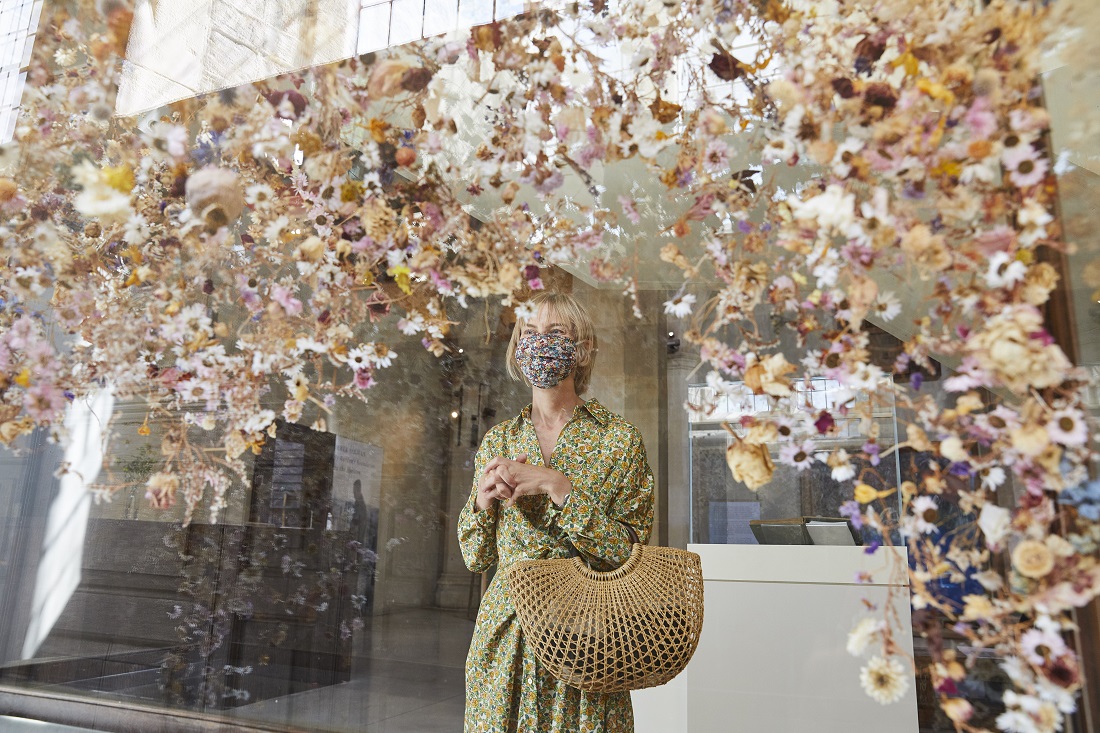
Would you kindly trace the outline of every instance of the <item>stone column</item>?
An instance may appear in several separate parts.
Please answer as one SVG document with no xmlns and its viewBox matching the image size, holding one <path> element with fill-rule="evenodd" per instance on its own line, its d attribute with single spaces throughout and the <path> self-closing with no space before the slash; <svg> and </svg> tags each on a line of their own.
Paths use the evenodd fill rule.
<svg viewBox="0 0 1100 733">
<path fill-rule="evenodd" d="M 667 479 L 668 483 L 667 528 L 668 546 L 684 548 L 691 539 L 691 503 L 690 440 L 688 415 L 684 406 L 688 398 L 688 376 L 699 364 L 698 355 L 685 349 L 680 324 L 670 317 L 667 330 L 673 333 L 672 339 L 681 338 L 681 345 L 676 352 L 668 355 L 666 363 L 667 395 Z"/>
</svg>

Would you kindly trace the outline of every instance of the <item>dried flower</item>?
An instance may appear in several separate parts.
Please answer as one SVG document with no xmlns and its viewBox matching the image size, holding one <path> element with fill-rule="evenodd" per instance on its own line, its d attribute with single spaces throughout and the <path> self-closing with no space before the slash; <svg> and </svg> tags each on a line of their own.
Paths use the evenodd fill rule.
<svg viewBox="0 0 1100 733">
<path fill-rule="evenodd" d="M 742 482 L 750 489 L 755 491 L 769 482 L 774 472 L 774 464 L 770 456 L 766 445 L 754 445 L 746 443 L 735 438 L 731 444 L 727 447 L 726 458 L 729 469 L 734 480 Z"/>
<path fill-rule="evenodd" d="M 1047 576 L 1054 568 L 1055 563 L 1053 554 L 1045 544 L 1035 540 L 1029 539 L 1021 542 L 1014 548 L 1011 555 L 1013 567 L 1023 576 L 1036 580 Z"/>
<path fill-rule="evenodd" d="M 775 396 L 787 396 L 791 394 L 790 381 L 785 376 L 795 370 L 795 366 L 789 363 L 781 353 L 776 353 L 752 364 L 745 370 L 744 384 L 756 394 L 769 394 Z"/>
<path fill-rule="evenodd" d="M 863 617 L 849 633 L 846 648 L 847 652 L 853 656 L 860 656 L 864 653 L 875 636 L 883 630 L 884 624 L 881 620 L 870 617 Z"/>
<path fill-rule="evenodd" d="M 978 524 L 989 546 L 993 550 L 999 549 L 1002 542 L 1008 534 L 1011 528 L 1011 511 L 988 502 L 983 505 L 978 518 Z"/>
<path fill-rule="evenodd" d="M 883 705 L 895 702 L 903 696 L 908 686 L 904 668 L 900 662 L 893 658 L 884 658 L 879 655 L 871 658 L 861 670 L 860 681 L 865 692 L 873 699 Z"/>
<path fill-rule="evenodd" d="M 374 63 L 367 86 L 368 94 L 374 98 L 390 97 L 397 94 L 403 90 L 402 83 L 406 73 L 410 70 L 410 66 L 399 60 L 390 58 Z"/>
<path fill-rule="evenodd" d="M 242 193 L 238 175 L 231 170 L 214 167 L 208 167 L 195 172 L 187 178 L 185 189 L 187 203 L 194 212 L 205 220 L 208 225 L 215 228 L 228 225 L 238 219 L 243 210 L 245 201 Z"/>
</svg>

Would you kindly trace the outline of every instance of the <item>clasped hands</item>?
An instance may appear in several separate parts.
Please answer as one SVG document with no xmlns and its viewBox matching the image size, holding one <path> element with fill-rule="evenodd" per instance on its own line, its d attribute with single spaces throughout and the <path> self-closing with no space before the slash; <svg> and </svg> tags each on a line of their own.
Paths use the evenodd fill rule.
<svg viewBox="0 0 1100 733">
<path fill-rule="evenodd" d="M 507 508 L 513 506 L 518 499 L 524 496 L 548 494 L 557 506 L 561 506 L 572 489 L 569 479 L 561 472 L 550 468 L 527 463 L 527 454 L 521 454 L 514 460 L 499 456 L 492 458 L 484 468 L 479 479 L 476 503 L 478 511 L 486 510 L 495 501 L 504 501 Z"/>
</svg>

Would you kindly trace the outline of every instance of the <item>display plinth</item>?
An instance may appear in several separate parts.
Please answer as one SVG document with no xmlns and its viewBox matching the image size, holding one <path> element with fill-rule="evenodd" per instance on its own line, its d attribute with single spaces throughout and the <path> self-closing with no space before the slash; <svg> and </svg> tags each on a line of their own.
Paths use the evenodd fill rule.
<svg viewBox="0 0 1100 733">
<path fill-rule="evenodd" d="M 858 674 L 866 659 L 850 656 L 846 651 L 847 633 L 865 613 L 864 599 L 883 608 L 890 590 L 902 590 L 895 638 L 904 654 L 912 656 L 912 636 L 904 572 L 891 587 L 890 567 L 906 559 L 905 548 L 881 548 L 867 555 L 862 547 L 823 546 L 688 545 L 702 557 L 705 594 L 705 618 L 699 646 L 687 669 L 667 685 L 633 693 L 636 733 L 758 733 L 763 730 L 778 733 L 849 733 L 854 730 L 880 730 L 895 733 L 914 733 L 918 730 L 915 682 L 908 673 L 908 689 L 896 704 L 882 705 L 863 693 Z"/>
</svg>

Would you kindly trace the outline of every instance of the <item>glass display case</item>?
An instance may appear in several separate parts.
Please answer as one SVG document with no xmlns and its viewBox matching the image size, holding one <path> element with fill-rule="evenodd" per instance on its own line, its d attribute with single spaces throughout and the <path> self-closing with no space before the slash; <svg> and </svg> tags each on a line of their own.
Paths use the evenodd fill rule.
<svg viewBox="0 0 1100 733">
<path fill-rule="evenodd" d="M 688 404 L 718 404 L 713 413 L 689 412 L 691 509 L 691 542 L 715 544 L 758 544 L 748 522 L 803 517 L 842 517 L 841 505 L 850 500 L 851 491 L 833 476 L 864 478 L 870 483 L 896 487 L 898 476 L 902 474 L 901 453 L 895 449 L 898 419 L 891 389 L 876 392 L 843 390 L 835 380 L 813 379 L 796 382 L 794 386 L 809 411 L 778 416 L 771 412 L 772 401 L 765 395 L 757 395 L 742 384 L 722 395 L 706 383 L 688 386 Z M 776 468 L 772 481 L 756 491 L 733 479 L 726 464 L 726 451 L 736 436 L 743 436 L 754 417 L 777 417 L 790 431 L 767 446 Z M 838 470 L 818 458 L 826 456 L 826 450 L 839 447 L 851 452 L 850 466 Z M 868 435 L 873 435 L 880 452 L 877 466 L 857 457 L 868 440 Z M 810 414 L 827 414 L 831 425 L 814 424 Z M 900 508 L 900 497 L 894 496 L 893 505 Z"/>
</svg>

